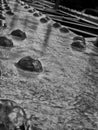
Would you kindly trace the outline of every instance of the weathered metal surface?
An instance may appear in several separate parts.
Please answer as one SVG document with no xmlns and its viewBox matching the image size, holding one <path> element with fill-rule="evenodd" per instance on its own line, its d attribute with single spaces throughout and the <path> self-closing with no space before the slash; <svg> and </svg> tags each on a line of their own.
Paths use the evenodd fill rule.
<svg viewBox="0 0 98 130">
<path fill-rule="evenodd" d="M 14 15 L 10 16 L 5 13 L 6 18 L 4 22 L 8 24 L 6 28 L 1 27 L 0 35 L 4 35 L 13 41 L 14 46 L 12 48 L 8 48 L 0 47 L 0 68 L 1 72 L 0 83 L 0 98 L 9 99 L 16 102 L 17 106 L 21 107 L 26 115 L 25 116 L 26 120 L 27 128 L 33 130 L 37 129 L 38 130 L 73 130 L 71 129 L 78 130 L 84 130 L 89 129 L 98 130 L 98 48 L 92 44 L 92 39 L 86 39 L 86 48 L 81 51 L 74 50 L 70 47 L 73 40 L 73 37 L 77 35 L 70 31 L 68 32 L 64 32 L 60 31 L 61 25 L 57 28 L 53 28 L 53 23 L 55 22 L 48 18 L 47 22 L 41 22 L 40 19 L 47 16 L 42 14 L 37 17 L 33 15 L 34 14 L 27 11 L 31 8 L 32 10 L 35 8 L 31 7 L 26 10 L 23 5 L 13 0 L 9 1 L 10 8 L 14 11 Z M 41 61 L 43 68 L 43 72 L 39 73 L 25 71 L 16 67 L 15 65 L 19 60 L 26 56 L 30 56 Z M 14 29 L 19 29 L 23 30 L 26 34 L 27 38 L 22 41 L 18 39 L 13 38 L 10 34 Z M 16 110 L 14 106 L 12 111 Z M 34 11 L 38 13 L 38 11 Z"/>
</svg>

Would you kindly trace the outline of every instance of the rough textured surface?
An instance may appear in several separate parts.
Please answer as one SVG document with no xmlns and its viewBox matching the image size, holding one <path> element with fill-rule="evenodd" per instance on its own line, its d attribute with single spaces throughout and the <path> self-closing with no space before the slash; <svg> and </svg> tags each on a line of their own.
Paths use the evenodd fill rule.
<svg viewBox="0 0 98 130">
<path fill-rule="evenodd" d="M 13 12 L 9 10 L 10 11 L 5 12 L 9 15 L 14 15 L 14 13 Z"/>
<path fill-rule="evenodd" d="M 81 50 L 86 48 L 85 42 L 78 40 L 74 41 L 73 41 L 71 45 L 72 48 L 75 48 Z"/>
<path fill-rule="evenodd" d="M 14 130 L 18 128 L 23 125 L 25 125 L 26 121 L 26 115 L 23 109 L 17 105 L 18 104 L 14 102 L 14 101 L 6 99 L 0 99 L 0 130 Z M 21 130 L 23 130 L 22 128 Z"/>
<path fill-rule="evenodd" d="M 38 13 L 34 13 L 33 16 L 38 17 L 41 15 Z"/>
<path fill-rule="evenodd" d="M 61 26 L 60 23 L 55 23 L 54 22 L 53 27 L 58 28 Z"/>
<path fill-rule="evenodd" d="M 61 33 L 69 33 L 69 29 L 65 27 L 61 27 L 60 30 Z"/>
<path fill-rule="evenodd" d="M 82 36 L 75 36 L 73 39 L 73 41 L 75 41 L 79 40 L 85 43 L 85 38 Z"/>
<path fill-rule="evenodd" d="M 9 39 L 4 36 L 0 36 L 0 46 L 9 47 L 13 47 L 13 43 L 12 40 Z"/>
<path fill-rule="evenodd" d="M 42 72 L 42 69 L 43 71 L 42 65 L 40 61 L 36 59 L 31 58 L 33 57 L 27 56 L 25 57 L 24 57 L 18 61 L 16 65 L 22 69 L 25 70 L 33 72 Z"/>
<path fill-rule="evenodd" d="M 31 130 L 88 130 L 97 130 L 98 128 L 98 51 L 95 46 L 92 45 L 92 39 L 87 41 L 86 48 L 83 52 L 77 51 L 72 50 L 71 45 L 73 39 L 76 35 L 70 31 L 67 33 L 61 33 L 59 28 L 54 28 L 53 25 L 54 21 L 50 20 L 46 23 L 42 24 L 40 21 L 40 18 L 32 16 L 34 15 L 30 13 L 29 14 L 28 10 L 21 6 L 21 4 L 17 4 L 14 0 L 10 0 L 9 3 L 11 9 L 14 10 L 14 16 L 10 16 L 6 14 L 6 19 L 7 27 L 4 31 L 1 27 L 0 36 L 5 35 L 12 39 L 14 46 L 13 48 L 4 48 L 0 47 L 0 69 L 2 70 L 2 74 L 0 78 L 0 98 L 10 99 L 16 102 L 25 112 L 28 118 L 27 122 L 31 128 Z M 43 66 L 43 73 L 32 73 L 18 69 L 15 65 L 19 60 L 28 55 L 35 59 L 38 58 L 41 62 Z M 22 30 L 27 33 L 27 39 L 23 41 L 18 41 L 20 40 L 15 39 L 9 35 L 11 31 L 18 28 Z M 45 18 L 45 15 L 40 16 Z"/>
<path fill-rule="evenodd" d="M 25 32 L 24 32 L 19 29 L 15 29 L 17 30 L 13 30 L 11 33 L 11 35 L 16 37 L 22 40 L 25 40 L 26 39 L 26 35 Z"/>
</svg>

